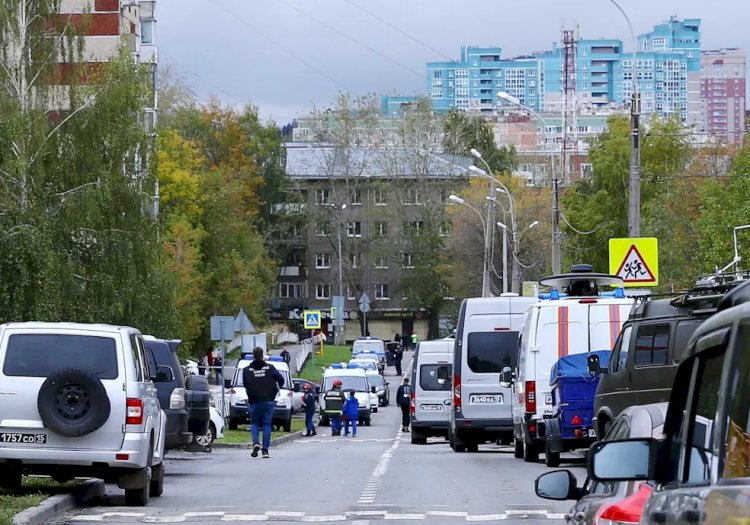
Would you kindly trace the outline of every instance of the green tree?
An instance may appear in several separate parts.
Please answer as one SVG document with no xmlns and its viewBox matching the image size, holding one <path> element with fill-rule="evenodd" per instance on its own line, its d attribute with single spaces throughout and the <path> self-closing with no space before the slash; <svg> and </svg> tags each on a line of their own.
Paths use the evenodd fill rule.
<svg viewBox="0 0 750 525">
<path fill-rule="evenodd" d="M 442 119 L 443 134 L 443 148 L 445 152 L 453 154 L 471 157 L 470 149 L 474 148 L 479 151 L 494 173 L 502 173 L 511 169 L 515 161 L 515 154 L 513 148 L 498 147 L 495 141 L 492 126 L 481 117 L 468 115 L 464 112 L 453 109 Z"/>
</svg>

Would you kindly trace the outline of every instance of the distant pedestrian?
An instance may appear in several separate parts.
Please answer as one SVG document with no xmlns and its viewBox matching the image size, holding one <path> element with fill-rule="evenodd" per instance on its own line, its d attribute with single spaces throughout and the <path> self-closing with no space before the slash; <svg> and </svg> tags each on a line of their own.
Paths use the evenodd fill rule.
<svg viewBox="0 0 750 525">
<path fill-rule="evenodd" d="M 308 437 L 317 435 L 313 421 L 313 417 L 315 412 L 315 396 L 312 387 L 309 383 L 304 383 L 304 393 L 302 406 L 305 411 L 305 425 L 306 431 L 304 436 Z"/>
<path fill-rule="evenodd" d="M 401 408 L 402 414 L 402 431 L 406 432 L 409 430 L 410 422 L 411 387 L 409 384 L 409 378 L 405 377 L 402 384 L 397 389 L 396 403 Z"/>
<path fill-rule="evenodd" d="M 357 427 L 359 411 L 359 404 L 357 399 L 356 399 L 354 390 L 351 390 L 344 404 L 342 412 L 342 416 L 344 420 L 344 435 L 348 437 L 350 424 L 352 428 L 352 437 L 356 437 L 357 433 Z"/>
<path fill-rule="evenodd" d="M 400 345 L 402 338 L 400 334 L 399 333 L 395 333 L 394 339 L 394 343 L 395 342 Z"/>
<path fill-rule="evenodd" d="M 402 374 L 402 361 L 404 352 L 402 346 L 397 346 L 394 352 L 394 362 L 396 370 L 396 375 L 401 376 Z"/>
<path fill-rule="evenodd" d="M 341 415 L 345 400 L 345 396 L 341 389 L 342 387 L 342 383 L 340 379 L 334 379 L 331 390 L 330 390 L 324 394 L 324 398 L 325 408 L 324 413 L 330 418 L 332 432 L 331 436 L 340 436 L 341 432 Z"/>
<path fill-rule="evenodd" d="M 251 423 L 250 428 L 252 440 L 252 457 L 256 457 L 261 449 L 263 458 L 268 458 L 271 437 L 273 412 L 276 404 L 275 399 L 278 391 L 284 384 L 284 377 L 277 371 L 275 367 L 264 360 L 264 350 L 257 346 L 253 351 L 253 360 L 243 371 L 243 383 L 247 392 L 249 413 Z M 259 434 L 261 426 L 263 430 L 263 438 L 261 447 Z"/>
<path fill-rule="evenodd" d="M 216 384 L 222 385 L 222 388 L 224 388 L 223 383 L 224 383 L 223 374 L 223 361 L 221 356 L 217 356 L 214 361 L 215 372 L 216 380 Z"/>
<path fill-rule="evenodd" d="M 416 333 L 416 332 L 413 331 L 411 335 L 411 342 L 412 350 L 416 350 L 419 339 Z"/>
<path fill-rule="evenodd" d="M 203 356 L 199 359 L 198 364 L 198 371 L 200 376 L 204 376 L 205 375 L 206 367 L 206 356 Z"/>
</svg>

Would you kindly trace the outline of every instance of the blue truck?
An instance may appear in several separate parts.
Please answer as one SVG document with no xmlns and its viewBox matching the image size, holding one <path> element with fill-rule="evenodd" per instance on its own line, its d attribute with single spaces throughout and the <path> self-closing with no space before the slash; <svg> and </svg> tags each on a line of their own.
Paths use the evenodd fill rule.
<svg viewBox="0 0 750 525">
<path fill-rule="evenodd" d="M 607 366 L 611 350 L 603 350 L 561 357 L 552 367 L 549 384 L 552 388 L 552 414 L 544 420 L 546 440 L 545 445 L 545 464 L 550 467 L 560 466 L 560 453 L 578 449 L 585 449 L 596 440 L 592 419 L 594 414 L 594 401 L 600 376 L 591 376 L 588 367 L 588 361 L 591 355 L 598 355 L 602 368 Z"/>
</svg>

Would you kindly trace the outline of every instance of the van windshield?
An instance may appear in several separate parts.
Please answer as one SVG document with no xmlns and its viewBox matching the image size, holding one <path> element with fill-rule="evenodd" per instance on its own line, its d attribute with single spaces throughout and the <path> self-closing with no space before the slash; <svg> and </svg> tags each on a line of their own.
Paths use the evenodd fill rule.
<svg viewBox="0 0 750 525">
<path fill-rule="evenodd" d="M 330 391 L 333 387 L 333 381 L 338 378 L 342 383 L 342 391 L 352 390 L 360 392 L 364 392 L 368 391 L 366 378 L 359 376 L 352 376 L 336 377 L 330 376 L 325 378 L 323 386 L 323 391 Z"/>
<path fill-rule="evenodd" d="M 474 332 L 468 334 L 467 351 L 467 361 L 469 369 L 475 373 L 500 373 L 504 367 L 514 367 L 517 351 L 519 332 Z"/>
<path fill-rule="evenodd" d="M 284 380 L 284 384 L 283 388 L 292 391 L 293 387 L 290 376 L 288 371 L 282 370 L 276 370 L 283 376 Z M 244 367 L 237 370 L 233 384 L 234 387 L 244 387 L 243 377 L 243 373 Z"/>
</svg>

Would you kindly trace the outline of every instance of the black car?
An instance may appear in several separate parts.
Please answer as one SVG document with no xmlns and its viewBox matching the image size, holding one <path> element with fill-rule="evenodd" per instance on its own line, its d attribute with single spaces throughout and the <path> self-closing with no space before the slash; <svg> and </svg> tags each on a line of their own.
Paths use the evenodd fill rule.
<svg viewBox="0 0 750 525">
<path fill-rule="evenodd" d="M 155 384 L 160 405 L 167 416 L 165 450 L 183 448 L 193 443 L 194 435 L 205 434 L 210 418 L 210 403 L 211 395 L 206 377 L 191 375 L 184 379 L 177 352 L 180 340 L 164 340 L 144 335 L 144 342 L 148 352 L 147 358 L 157 373 Z"/>
</svg>

